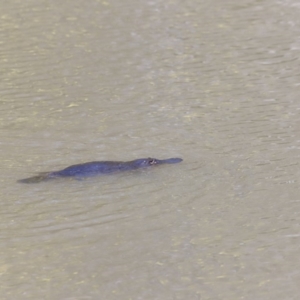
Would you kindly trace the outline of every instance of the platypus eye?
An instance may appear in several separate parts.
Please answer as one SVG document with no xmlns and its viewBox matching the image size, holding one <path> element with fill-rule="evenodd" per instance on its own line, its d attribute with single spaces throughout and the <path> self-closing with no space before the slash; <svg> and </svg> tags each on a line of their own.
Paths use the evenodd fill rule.
<svg viewBox="0 0 300 300">
<path fill-rule="evenodd" d="M 151 158 L 148 159 L 148 164 L 151 165 L 155 164 L 156 162 L 156 160 Z"/>
</svg>

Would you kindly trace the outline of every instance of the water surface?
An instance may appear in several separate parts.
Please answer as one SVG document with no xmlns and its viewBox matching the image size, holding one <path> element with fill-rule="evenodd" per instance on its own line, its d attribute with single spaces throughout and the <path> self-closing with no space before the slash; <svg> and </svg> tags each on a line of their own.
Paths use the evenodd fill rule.
<svg viewBox="0 0 300 300">
<path fill-rule="evenodd" d="M 300 278 L 299 249 L 299 149 L 300 145 L 299 116 L 299 19 L 300 7 L 296 1 L 141 1 L 21 1 L 14 0 L 1 5 L 0 58 L 0 121 L 2 174 L 0 178 L 1 192 L 0 299 L 165 299 L 250 299 L 298 299 Z M 180 164 L 80 181 L 66 180 L 30 185 L 16 184 L 17 179 L 32 176 L 37 172 L 57 170 L 74 164 L 97 160 L 130 160 L 148 156 L 158 158 L 181 157 L 185 160 Z"/>
</svg>

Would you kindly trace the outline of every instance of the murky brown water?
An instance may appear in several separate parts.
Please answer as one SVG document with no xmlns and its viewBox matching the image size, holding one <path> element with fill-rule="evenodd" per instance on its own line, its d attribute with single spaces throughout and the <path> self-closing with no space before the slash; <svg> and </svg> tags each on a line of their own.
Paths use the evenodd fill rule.
<svg viewBox="0 0 300 300">
<path fill-rule="evenodd" d="M 299 98 L 300 6 L 296 0 L 266 1 L 135 1 L 16 1 L 1 3 L 0 18 L 0 114 L 1 154 L 0 283 L 1 299 L 57 299 L 61 300 L 112 299 L 210 299 L 217 300 L 250 299 L 300 299 L 300 263 L 300 204 L 299 189 L 300 133 Z M 149 170 L 79 181 L 66 180 L 30 185 L 17 184 L 16 180 L 40 171 L 48 171 L 91 160 L 128 160 L 149 156 L 163 158 L 179 156 L 185 159 L 183 163 Z"/>
</svg>

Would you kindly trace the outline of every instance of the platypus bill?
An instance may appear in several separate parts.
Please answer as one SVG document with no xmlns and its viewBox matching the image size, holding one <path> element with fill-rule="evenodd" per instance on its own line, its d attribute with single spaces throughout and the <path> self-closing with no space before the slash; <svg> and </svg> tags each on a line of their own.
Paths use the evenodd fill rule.
<svg viewBox="0 0 300 300">
<path fill-rule="evenodd" d="M 82 178 L 119 172 L 134 170 L 147 167 L 164 164 L 172 164 L 181 162 L 183 160 L 180 158 L 172 158 L 161 160 L 153 158 L 144 158 L 126 162 L 120 161 L 99 161 L 89 162 L 81 164 L 72 165 L 64 169 L 56 171 L 50 172 L 44 172 L 32 177 L 19 180 L 17 182 L 24 183 L 37 183 L 48 180 L 56 178 L 65 177 L 80 179 Z"/>
</svg>

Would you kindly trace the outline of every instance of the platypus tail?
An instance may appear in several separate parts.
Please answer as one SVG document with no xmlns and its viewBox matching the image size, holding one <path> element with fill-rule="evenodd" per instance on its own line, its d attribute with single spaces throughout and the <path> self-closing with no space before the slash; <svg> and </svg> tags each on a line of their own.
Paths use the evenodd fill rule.
<svg viewBox="0 0 300 300">
<path fill-rule="evenodd" d="M 52 173 L 53 172 L 42 172 L 35 176 L 23 179 L 18 180 L 17 182 L 22 183 L 40 183 L 38 182 L 46 181 L 53 178 Z"/>
</svg>

